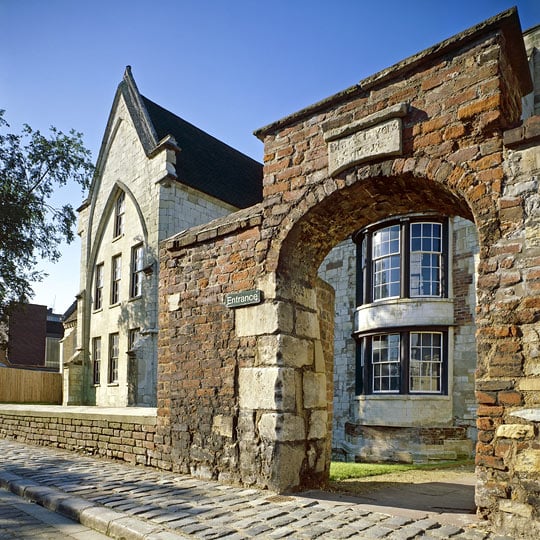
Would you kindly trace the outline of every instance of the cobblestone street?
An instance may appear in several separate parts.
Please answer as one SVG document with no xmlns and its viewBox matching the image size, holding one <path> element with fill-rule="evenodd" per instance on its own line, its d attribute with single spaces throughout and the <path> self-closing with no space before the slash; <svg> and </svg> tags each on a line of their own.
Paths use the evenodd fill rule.
<svg viewBox="0 0 540 540">
<path fill-rule="evenodd" d="M 478 540 L 504 538 L 485 531 L 477 523 L 462 527 L 441 522 L 431 516 L 407 517 L 364 510 L 352 501 L 319 492 L 313 492 L 284 496 L 254 489 L 246 489 L 101 459 L 96 459 L 50 448 L 35 447 L 1 439 L 0 450 L 6 458 L 0 466 L 0 486 L 78 521 L 88 527 L 114 538 L 157 540 L 170 540 L 182 538 L 239 540 L 252 538 L 271 539 L 286 538 L 302 540 L 315 539 L 363 539 L 386 538 L 390 540 L 405 540 L 418 538 Z M 54 530 L 44 529 L 41 536 L 28 536 L 24 538 L 99 538 L 103 536 L 75 536 L 83 532 L 67 530 L 60 535 Z M 16 508 L 23 510 L 27 504 L 20 498 Z M 23 538 L 7 534 L 3 538 Z"/>
</svg>

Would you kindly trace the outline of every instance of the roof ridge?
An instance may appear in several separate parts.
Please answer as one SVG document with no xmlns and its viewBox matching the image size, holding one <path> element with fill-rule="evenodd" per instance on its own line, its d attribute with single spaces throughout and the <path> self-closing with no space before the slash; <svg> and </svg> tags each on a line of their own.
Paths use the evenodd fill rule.
<svg viewBox="0 0 540 540">
<path fill-rule="evenodd" d="M 131 66 L 127 65 L 124 72 L 123 79 L 119 86 L 120 90 L 125 97 L 127 106 L 146 153 L 148 155 L 152 153 L 159 141 L 155 127 L 144 103 L 143 97 L 139 91 L 131 70 Z"/>
</svg>

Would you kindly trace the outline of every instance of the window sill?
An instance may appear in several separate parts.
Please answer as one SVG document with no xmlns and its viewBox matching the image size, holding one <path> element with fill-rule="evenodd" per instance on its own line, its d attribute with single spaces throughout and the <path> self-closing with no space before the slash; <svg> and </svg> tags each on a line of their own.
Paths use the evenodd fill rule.
<svg viewBox="0 0 540 540">
<path fill-rule="evenodd" d="M 143 297 L 143 295 L 137 295 L 139 296 L 131 297 L 130 297 L 128 301 L 131 302 L 138 301 L 136 300 L 141 300 Z"/>
<path fill-rule="evenodd" d="M 121 305 L 121 302 L 120 301 L 113 304 L 111 304 L 110 303 L 109 308 L 113 308 L 117 307 Z"/>
<path fill-rule="evenodd" d="M 101 308 L 93 309 L 92 313 L 95 314 L 99 313 L 103 311 L 103 307 L 99 307 Z"/>
<path fill-rule="evenodd" d="M 124 233 L 123 233 L 119 235 L 114 237 L 113 238 L 111 242 L 114 243 L 118 241 L 124 237 Z"/>
<path fill-rule="evenodd" d="M 119 382 L 112 382 L 107 384 L 107 387 L 117 387 L 119 386 Z"/>
<path fill-rule="evenodd" d="M 357 401 L 384 401 L 388 400 L 397 401 L 414 401 L 419 400 L 424 401 L 427 399 L 441 401 L 447 401 L 452 398 L 446 394 L 434 394 L 430 393 L 420 394 L 404 394 L 388 393 L 386 394 L 372 394 L 358 395 L 353 398 Z"/>
</svg>

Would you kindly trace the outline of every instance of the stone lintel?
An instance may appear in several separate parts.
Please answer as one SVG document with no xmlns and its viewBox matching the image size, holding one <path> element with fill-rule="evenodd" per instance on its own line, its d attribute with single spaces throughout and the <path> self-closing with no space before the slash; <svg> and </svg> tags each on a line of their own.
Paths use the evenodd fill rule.
<svg viewBox="0 0 540 540">
<path fill-rule="evenodd" d="M 393 117 L 382 122 L 360 130 L 357 129 L 338 139 L 334 137 L 328 142 L 328 168 L 331 175 L 336 174 L 352 166 L 374 159 L 379 159 L 385 157 L 402 155 L 402 122 L 400 117 Z"/>
</svg>

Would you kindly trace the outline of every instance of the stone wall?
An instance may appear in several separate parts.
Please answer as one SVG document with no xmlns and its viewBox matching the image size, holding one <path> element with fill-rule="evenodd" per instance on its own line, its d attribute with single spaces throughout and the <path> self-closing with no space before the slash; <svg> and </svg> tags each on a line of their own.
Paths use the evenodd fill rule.
<svg viewBox="0 0 540 540">
<path fill-rule="evenodd" d="M 332 447 L 336 458 L 343 459 L 343 443 L 345 439 L 345 423 L 350 420 L 352 400 L 355 394 L 356 352 L 356 344 L 352 336 L 353 328 L 353 313 L 356 306 L 355 296 L 356 286 L 356 245 L 349 239 L 333 248 L 321 265 L 319 272 L 319 276 L 333 287 L 335 292 L 334 337 L 334 366 L 333 375 L 334 393 L 332 397 L 333 409 L 332 436 Z"/>
<path fill-rule="evenodd" d="M 479 405 L 478 414 L 479 443 L 477 448 L 478 481 L 476 502 L 486 514 L 490 513 L 505 530 L 518 534 L 525 529 L 529 530 L 532 538 L 540 535 L 540 445 L 540 333 L 538 327 L 540 312 L 540 156 L 538 149 L 540 138 L 540 116 L 528 118 L 523 125 L 504 134 L 505 176 L 500 200 L 501 236 L 486 252 L 482 263 L 483 275 L 479 284 L 482 290 L 482 314 L 486 325 L 479 344 L 484 361 L 477 371 L 476 394 Z"/>
<path fill-rule="evenodd" d="M 154 439 L 156 428 L 156 418 L 155 409 L 146 408 L 142 409 L 132 408 L 128 410 L 110 409 L 96 409 L 81 407 L 26 406 L 20 405 L 0 405 L 0 437 L 12 439 L 31 444 L 55 447 L 87 454 L 117 459 L 134 464 L 155 465 L 155 446 Z"/>
</svg>

